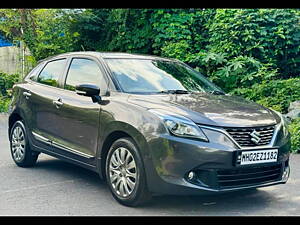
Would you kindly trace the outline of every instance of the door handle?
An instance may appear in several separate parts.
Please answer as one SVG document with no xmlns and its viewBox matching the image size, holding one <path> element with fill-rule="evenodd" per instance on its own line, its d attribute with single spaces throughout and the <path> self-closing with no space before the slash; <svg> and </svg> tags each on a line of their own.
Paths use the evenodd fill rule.
<svg viewBox="0 0 300 225">
<path fill-rule="evenodd" d="M 30 91 L 25 91 L 23 92 L 23 96 L 25 96 L 26 100 L 27 98 L 28 100 L 31 95 Z"/>
<path fill-rule="evenodd" d="M 58 100 L 54 100 L 53 103 L 56 107 L 56 108 L 60 108 L 63 104 L 62 100 L 60 97 Z"/>
</svg>

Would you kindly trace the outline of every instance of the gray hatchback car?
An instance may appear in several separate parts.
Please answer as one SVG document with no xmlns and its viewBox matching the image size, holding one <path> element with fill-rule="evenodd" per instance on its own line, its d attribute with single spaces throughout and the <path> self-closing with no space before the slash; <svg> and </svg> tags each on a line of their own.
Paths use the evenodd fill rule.
<svg viewBox="0 0 300 225">
<path fill-rule="evenodd" d="M 106 181 L 114 198 L 122 204 L 129 206 L 136 206 L 146 201 L 154 194 L 194 195 L 201 194 L 218 193 L 285 183 L 288 179 L 290 171 L 289 164 L 290 137 L 285 120 L 280 113 L 239 97 L 228 95 L 198 72 L 180 61 L 153 56 L 122 53 L 74 52 L 59 55 L 43 60 L 19 83 L 14 86 L 9 119 L 9 135 L 12 158 L 18 166 L 25 167 L 33 166 L 36 162 L 39 154 L 44 153 L 65 160 L 96 172 Z"/>
</svg>

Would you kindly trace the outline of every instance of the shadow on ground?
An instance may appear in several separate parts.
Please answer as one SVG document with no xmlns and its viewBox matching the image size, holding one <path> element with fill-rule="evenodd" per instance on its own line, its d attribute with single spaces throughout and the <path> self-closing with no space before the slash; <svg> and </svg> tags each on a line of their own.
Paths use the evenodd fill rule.
<svg viewBox="0 0 300 225">
<path fill-rule="evenodd" d="M 38 160 L 36 166 L 29 169 L 40 170 L 44 170 L 48 173 L 58 173 L 59 175 L 63 175 L 68 177 L 68 179 L 75 179 L 73 180 L 79 179 L 83 180 L 94 185 L 105 185 L 105 181 L 100 179 L 99 175 L 96 173 L 92 171 L 88 170 L 76 165 L 54 158 L 53 159 L 52 157 L 48 159 Z"/>
<path fill-rule="evenodd" d="M 231 215 L 238 215 L 247 213 L 254 214 L 268 207 L 269 203 L 275 200 L 276 201 L 275 197 L 268 192 L 260 189 L 249 189 L 251 190 L 246 190 L 220 194 L 207 196 L 154 196 L 151 201 L 144 205 L 134 209 L 129 207 L 129 210 L 141 211 L 145 211 L 145 209 L 151 210 L 152 213 L 167 214 L 172 211 L 180 215 L 188 215 L 206 213 L 204 214 L 223 215 L 228 215 L 229 211 Z M 100 179 L 96 173 L 72 164 L 57 159 L 51 158 L 46 160 L 38 161 L 37 166 L 31 169 L 38 170 L 44 170 L 48 173 L 63 175 L 70 179 L 79 179 L 90 185 L 95 186 L 98 190 L 107 192 L 108 188 L 105 181 Z M 124 207 L 120 205 L 116 202 L 117 207 Z"/>
</svg>

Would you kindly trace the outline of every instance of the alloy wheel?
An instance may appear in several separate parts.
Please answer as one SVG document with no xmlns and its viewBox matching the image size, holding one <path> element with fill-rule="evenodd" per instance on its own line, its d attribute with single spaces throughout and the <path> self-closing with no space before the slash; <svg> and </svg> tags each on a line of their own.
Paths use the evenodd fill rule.
<svg viewBox="0 0 300 225">
<path fill-rule="evenodd" d="M 25 156 L 25 136 L 23 131 L 21 127 L 17 126 L 16 126 L 13 131 L 12 136 L 12 142 L 11 140 L 12 146 L 12 151 L 14 159 L 18 162 L 22 161 Z"/>
<path fill-rule="evenodd" d="M 115 193 L 121 197 L 128 197 L 133 191 L 136 185 L 137 173 L 137 168 L 136 163 L 133 156 L 128 149 L 127 149 L 123 147 L 118 147 L 113 153 L 110 159 L 109 166 L 109 176 L 111 185 L 114 189 Z"/>
</svg>

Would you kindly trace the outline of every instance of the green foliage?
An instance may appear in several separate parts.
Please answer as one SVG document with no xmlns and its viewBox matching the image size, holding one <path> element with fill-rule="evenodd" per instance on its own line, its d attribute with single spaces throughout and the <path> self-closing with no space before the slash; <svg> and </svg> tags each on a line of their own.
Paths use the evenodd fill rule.
<svg viewBox="0 0 300 225">
<path fill-rule="evenodd" d="M 263 9 L 231 9 L 203 10 L 177 9 L 175 10 L 169 9 L 167 10 L 157 10 L 152 18 L 153 22 L 153 31 L 156 32 L 153 46 L 155 53 L 165 56 L 179 59 L 195 67 L 227 92 L 231 91 L 236 88 L 242 88 L 251 87 L 253 84 L 274 79 L 293 77 L 297 77 L 300 72 L 299 55 L 300 47 L 299 10 Z"/>
<path fill-rule="evenodd" d="M 172 43 L 176 43 L 182 41 L 186 41 L 189 45 L 192 38 L 192 34 L 191 30 L 193 19 L 193 13 L 190 13 L 188 9 L 182 9 L 184 10 L 176 9 L 158 9 L 153 15 L 151 19 L 153 29 L 155 36 L 153 46 L 155 54 L 160 54 L 162 49 L 165 45 L 169 45 Z"/>
<path fill-rule="evenodd" d="M 131 52 L 144 53 L 148 53 L 152 51 L 152 28 L 150 23 L 150 19 L 152 10 L 142 9 L 113 9 L 108 19 L 108 24 L 110 24 L 110 41 L 108 45 L 108 50 L 112 51 Z"/>
<path fill-rule="evenodd" d="M 0 9 L 0 32 L 4 33 L 6 37 L 12 40 L 24 41 L 29 48 L 36 61 L 47 57 L 53 55 L 65 52 L 77 50 L 77 42 L 78 32 L 73 32 L 70 28 L 74 17 L 79 13 L 75 10 L 57 9 Z"/>
<path fill-rule="evenodd" d="M 213 76 L 213 80 L 232 72 L 235 75 L 246 71 L 249 76 L 246 80 L 253 79 L 261 72 L 254 72 L 251 65 L 247 71 L 247 65 L 243 66 L 239 63 L 254 59 L 264 66 L 263 72 L 277 71 L 280 78 L 296 77 L 300 72 L 300 30 L 299 21 L 300 11 L 296 9 L 87 9 L 83 10 L 73 9 L 1 9 L 0 14 L 1 19 L 0 30 L 13 38 L 25 40 L 36 60 L 55 54 L 69 51 L 86 50 L 131 52 L 153 54 L 174 57 L 190 64 L 195 67 L 199 67 L 201 71 L 209 76 Z M 194 60 L 200 54 L 226 56 L 227 64 L 213 66 L 211 59 L 209 67 L 200 60 Z M 233 77 L 225 75 L 230 83 Z M 237 85 L 242 78 L 233 82 Z"/>
<path fill-rule="evenodd" d="M 7 112 L 8 110 L 8 109 L 10 102 L 10 98 L 6 97 L 0 96 L 0 113 L 3 112 Z"/>
<path fill-rule="evenodd" d="M 209 44 L 208 49 L 213 52 L 218 53 L 226 53 L 233 57 L 241 55 L 253 57 L 264 63 L 269 63 L 278 67 L 282 78 L 286 78 L 296 76 L 300 73 L 300 30 L 299 21 L 300 17 L 299 10 L 295 9 L 218 9 L 213 21 L 208 27 L 211 35 L 209 39 Z"/>
<path fill-rule="evenodd" d="M 11 93 L 11 89 L 15 83 L 16 83 L 19 81 L 20 77 L 18 74 L 8 74 L 0 72 L 0 91 L 1 89 L 0 96 L 0 112 L 7 112 L 10 101 Z"/>
<path fill-rule="evenodd" d="M 34 20 L 33 9 L 0 9 L 0 31 L 5 34 L 8 39 L 13 40 L 18 40 L 18 41 L 27 39 L 26 38 L 34 37 L 34 30 L 36 25 Z"/>
<path fill-rule="evenodd" d="M 189 45 L 187 51 L 181 52 L 182 58 L 176 57 L 179 59 L 185 61 L 184 59 L 188 59 L 191 55 L 196 53 L 205 48 L 208 43 L 208 30 L 205 26 L 214 15 L 216 9 L 204 9 L 206 10 L 198 9 L 159 9 L 153 12 L 151 19 L 151 22 L 153 29 L 154 36 L 153 45 L 152 44 L 154 54 L 162 55 L 170 57 L 175 54 L 171 50 L 173 49 L 177 50 L 185 45 Z"/>
<path fill-rule="evenodd" d="M 11 89 L 15 83 L 19 81 L 20 77 L 20 75 L 16 74 L 8 74 L 0 72 L 0 89 L 1 91 L 0 96 L 7 96 L 9 93 L 9 89 Z"/>
<path fill-rule="evenodd" d="M 300 78 L 292 78 L 285 80 L 274 80 L 264 81 L 260 84 L 255 84 L 250 87 L 252 88 L 238 88 L 232 91 L 231 94 L 240 95 L 246 98 L 257 102 L 267 107 L 273 108 L 273 109 L 281 112 L 282 113 L 287 113 L 290 102 L 292 102 L 300 99 Z"/>
<path fill-rule="evenodd" d="M 36 26 L 35 33 L 35 38 L 31 38 L 26 42 L 31 51 L 32 55 L 38 60 L 54 55 L 62 53 L 76 50 L 75 46 L 77 41 L 78 32 L 72 32 L 70 29 L 72 19 L 69 15 L 67 11 L 59 9 L 38 9 L 33 12 L 34 13 Z"/>
<path fill-rule="evenodd" d="M 189 58 L 187 58 L 191 56 L 186 53 L 190 51 L 190 46 L 187 41 L 183 40 L 180 41 L 175 43 L 170 42 L 166 42 L 165 46 L 161 48 L 162 52 L 162 56 L 164 56 L 181 60 L 188 61 L 189 61 Z"/>
<path fill-rule="evenodd" d="M 76 42 L 72 42 L 74 48 L 78 50 L 85 51 L 93 51 L 101 49 L 103 50 L 107 50 L 107 45 L 109 44 L 108 39 L 110 39 L 111 33 L 113 28 L 108 22 L 108 18 L 111 14 L 112 9 L 85 9 L 87 10 L 75 11 L 70 10 L 68 14 L 69 22 L 68 27 L 70 33 L 76 34 Z"/>
<path fill-rule="evenodd" d="M 236 57 L 230 57 L 225 53 L 201 52 L 196 56 L 192 60 L 190 56 L 190 61 L 196 63 L 200 69 L 200 73 L 201 72 L 208 75 L 211 80 L 226 91 L 228 92 L 236 88 L 244 88 L 252 86 L 253 84 L 260 83 L 265 80 L 269 80 L 279 76 L 276 69 L 273 69 L 270 64 L 264 64 L 252 57 L 240 55 Z"/>
<path fill-rule="evenodd" d="M 299 153 L 300 151 L 300 119 L 295 119 L 297 120 L 293 120 L 291 124 L 289 126 L 289 131 L 291 134 L 291 146 L 292 144 L 291 150 L 292 152 L 296 152 Z"/>
</svg>

